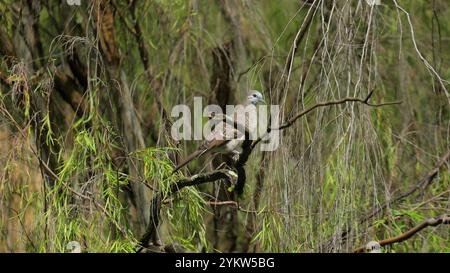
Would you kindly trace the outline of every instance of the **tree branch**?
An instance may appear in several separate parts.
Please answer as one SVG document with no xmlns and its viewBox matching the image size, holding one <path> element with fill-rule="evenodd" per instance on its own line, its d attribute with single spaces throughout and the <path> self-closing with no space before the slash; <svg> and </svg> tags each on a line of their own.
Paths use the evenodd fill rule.
<svg viewBox="0 0 450 273">
<path fill-rule="evenodd" d="M 437 175 L 442 167 L 450 158 L 450 149 L 439 161 L 436 166 L 425 175 L 422 179 L 417 182 L 417 184 L 407 191 L 399 195 L 392 199 L 385 202 L 381 207 L 374 209 L 371 213 L 361 220 L 360 221 L 360 225 L 372 219 L 377 215 L 384 211 L 387 207 L 399 202 L 408 196 L 411 195 L 420 189 L 424 189 L 431 184 L 431 183 Z M 339 234 L 336 234 L 331 238 L 324 244 L 328 244 L 336 239 L 339 235 L 341 240 L 345 240 L 349 236 L 351 229 L 349 228 Z"/>
<path fill-rule="evenodd" d="M 171 187 L 170 195 L 171 194 L 173 194 L 185 187 L 191 186 L 198 185 L 219 180 L 222 179 L 230 178 L 230 176 L 235 176 L 235 173 L 225 170 L 215 170 L 217 171 L 210 172 L 203 174 L 198 174 L 188 178 L 181 179 Z"/>
<path fill-rule="evenodd" d="M 244 167 L 252 151 L 259 142 L 273 130 L 283 130 L 291 126 L 300 118 L 304 116 L 317 108 L 322 107 L 335 105 L 342 104 L 349 102 L 355 102 L 364 104 L 368 106 L 375 107 L 379 107 L 384 106 L 401 104 L 403 102 L 398 101 L 375 104 L 370 103 L 369 101 L 373 94 L 373 89 L 364 99 L 353 97 L 348 97 L 338 100 L 318 103 L 302 111 L 281 125 L 277 127 L 268 128 L 265 133 L 257 139 L 253 141 L 249 139 L 249 134 L 245 129 L 245 139 L 242 146 L 243 151 L 235 165 L 235 167 L 238 172 L 238 179 L 236 189 L 241 194 L 244 187 L 245 181 L 245 172 Z M 226 120 L 227 123 L 231 121 Z M 235 124 L 236 127 L 236 121 Z"/>
<path fill-rule="evenodd" d="M 375 216 L 382 212 L 383 210 L 389 206 L 402 200 L 408 196 L 414 193 L 420 189 L 424 189 L 430 185 L 433 180 L 437 175 L 442 167 L 450 158 L 450 149 L 439 161 L 437 165 L 431 170 L 414 186 L 409 190 L 388 201 L 380 207 L 376 209 L 370 214 L 362 220 L 362 224 L 363 223 L 371 219 Z"/>
<path fill-rule="evenodd" d="M 417 233 L 429 226 L 437 226 L 441 224 L 450 224 L 450 216 L 448 215 L 442 215 L 440 216 L 435 218 L 431 218 L 424 221 L 420 224 L 409 230 L 397 236 L 386 239 L 377 242 L 382 246 L 390 245 L 392 244 L 402 242 L 409 239 Z M 353 252 L 358 253 L 366 252 L 365 251 L 365 245 L 354 250 Z"/>
<path fill-rule="evenodd" d="M 402 101 L 398 101 L 390 102 L 375 104 L 370 103 L 369 101 L 373 94 L 373 90 L 363 99 L 355 97 L 347 97 L 339 100 L 323 102 L 318 103 L 302 111 L 278 127 L 268 128 L 265 134 L 260 137 L 254 141 L 251 145 L 251 150 L 268 134 L 273 130 L 283 130 L 291 126 L 300 118 L 304 116 L 317 108 L 322 107 L 335 105 L 344 104 L 348 102 L 355 102 L 364 104 L 368 106 L 374 107 L 378 107 L 392 105 L 397 105 L 402 103 Z"/>
<path fill-rule="evenodd" d="M 340 100 L 325 102 L 316 104 L 302 111 L 286 122 L 278 127 L 268 129 L 265 135 L 252 142 L 249 138 L 249 132 L 244 128 L 237 129 L 241 131 L 243 130 L 245 134 L 245 139 L 242 145 L 243 151 L 240 156 L 234 167 L 238 173 L 237 177 L 236 190 L 239 194 L 242 192 L 246 179 L 244 167 L 253 149 L 262 139 L 262 138 L 272 130 L 282 130 L 291 126 L 301 117 L 319 107 L 341 104 L 348 102 L 358 102 L 369 106 L 376 107 L 388 105 L 400 104 L 402 102 L 392 102 L 377 104 L 372 104 L 368 102 L 374 92 L 372 90 L 365 99 L 350 97 L 344 98 Z M 235 176 L 235 173 L 224 170 L 218 170 L 208 173 L 195 175 L 189 178 L 181 179 L 172 186 L 170 191 L 169 196 L 174 194 L 184 187 L 207 183 L 230 177 L 230 175 Z M 140 252 L 149 245 L 149 241 L 155 236 L 156 229 L 159 224 L 159 216 L 163 197 L 161 192 L 152 199 L 150 210 L 150 220 L 145 233 L 142 237 L 136 251 Z M 237 121 L 231 121 L 229 117 L 223 114 L 222 118 L 224 122 L 231 123 L 236 127 L 240 127 Z"/>
<path fill-rule="evenodd" d="M 157 193 L 153 198 L 151 202 L 150 211 L 150 219 L 145 232 L 140 241 L 136 252 L 141 252 L 145 248 L 149 246 L 149 241 L 155 236 L 156 230 L 159 224 L 159 220 L 161 205 L 164 198 L 167 198 L 184 188 L 190 186 L 198 185 L 210 182 L 214 182 L 223 179 L 229 179 L 236 176 L 234 172 L 227 170 L 218 170 L 202 174 L 198 174 L 188 178 L 181 179 L 172 185 L 168 194 L 164 197 L 162 193 Z"/>
</svg>

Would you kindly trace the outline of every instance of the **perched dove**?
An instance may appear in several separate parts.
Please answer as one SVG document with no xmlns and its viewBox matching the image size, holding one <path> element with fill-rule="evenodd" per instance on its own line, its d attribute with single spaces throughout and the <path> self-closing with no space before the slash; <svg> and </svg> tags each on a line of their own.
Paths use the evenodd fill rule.
<svg viewBox="0 0 450 273">
<path fill-rule="evenodd" d="M 255 106 L 252 108 L 250 107 L 250 111 L 255 111 L 253 117 L 254 119 L 256 116 L 256 105 L 259 103 L 264 102 L 263 96 L 259 91 L 251 90 L 245 101 L 242 105 L 238 105 L 235 109 L 233 119 L 226 117 L 226 122 L 223 118 L 217 122 L 212 130 L 209 139 L 204 141 L 197 150 L 188 156 L 177 165 L 173 171 L 173 173 L 177 171 L 195 159 L 207 153 L 213 153 L 232 154 L 234 158 L 242 152 L 242 145 L 245 139 L 245 129 L 249 132 L 255 132 L 257 128 L 256 121 L 248 117 L 250 116 L 245 114 L 249 109 L 244 109 L 248 106 Z M 237 124 L 237 127 L 233 125 Z"/>
</svg>

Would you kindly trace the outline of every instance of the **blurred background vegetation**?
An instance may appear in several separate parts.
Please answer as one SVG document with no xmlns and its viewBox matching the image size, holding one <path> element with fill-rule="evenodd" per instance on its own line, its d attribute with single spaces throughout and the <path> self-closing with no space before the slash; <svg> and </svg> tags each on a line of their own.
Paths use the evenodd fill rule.
<svg viewBox="0 0 450 273">
<path fill-rule="evenodd" d="M 86 252 L 134 252 L 149 223 L 151 199 L 159 193 L 163 196 L 157 232 L 148 251 L 240 252 L 350 252 L 368 242 L 397 236 L 430 218 L 446 215 L 450 209 L 450 177 L 449 173 L 450 127 L 449 94 L 450 62 L 450 11 L 447 0 L 381 0 L 379 5 L 369 4 L 378 1 L 284 0 L 219 0 L 215 1 L 185 0 L 109 0 L 81 1 L 81 5 L 70 5 L 65 1 L 0 0 L 0 252 L 65 252 L 68 241 L 78 241 Z M 193 96 L 202 96 L 204 105 L 214 103 L 223 106 L 240 101 L 250 89 L 262 90 L 268 104 L 280 104 L 282 121 L 315 104 L 349 96 L 364 98 L 373 90 L 372 103 L 401 100 L 402 104 L 374 108 L 363 104 L 349 103 L 316 109 L 282 132 L 281 146 L 274 152 L 253 151 L 245 167 L 247 179 L 243 196 L 237 196 L 223 180 L 185 188 L 169 197 L 170 187 L 179 179 L 210 170 L 220 165 L 222 159 L 209 156 L 199 159 L 177 174 L 171 175 L 173 164 L 197 148 L 199 141 L 174 141 L 170 135 L 172 106 L 179 104 L 193 105 Z M 425 228 L 407 241 L 385 246 L 383 252 L 450 252 L 450 230 L 448 224 Z"/>
</svg>

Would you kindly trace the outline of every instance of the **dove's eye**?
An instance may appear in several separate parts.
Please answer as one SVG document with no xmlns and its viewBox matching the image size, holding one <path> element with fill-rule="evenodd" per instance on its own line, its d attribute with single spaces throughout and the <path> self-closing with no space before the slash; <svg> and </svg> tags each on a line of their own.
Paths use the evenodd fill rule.
<svg viewBox="0 0 450 273">
<path fill-rule="evenodd" d="M 258 95 L 254 94 L 251 96 L 255 97 Z"/>
</svg>

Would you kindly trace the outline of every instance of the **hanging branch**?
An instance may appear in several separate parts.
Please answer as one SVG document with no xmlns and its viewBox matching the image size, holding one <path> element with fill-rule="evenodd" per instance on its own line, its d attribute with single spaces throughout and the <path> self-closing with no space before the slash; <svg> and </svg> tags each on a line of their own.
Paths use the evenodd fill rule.
<svg viewBox="0 0 450 273">
<path fill-rule="evenodd" d="M 432 227 L 437 226 L 441 224 L 450 224 L 450 216 L 448 215 L 442 215 L 440 216 L 435 218 L 431 218 L 426 220 L 420 224 L 409 230 L 397 236 L 386 239 L 377 242 L 382 246 L 391 245 L 393 245 L 391 244 L 402 242 L 414 236 L 414 235 L 427 227 Z M 353 251 L 355 253 L 360 253 L 365 252 L 366 247 L 364 246 L 358 248 Z"/>
</svg>

